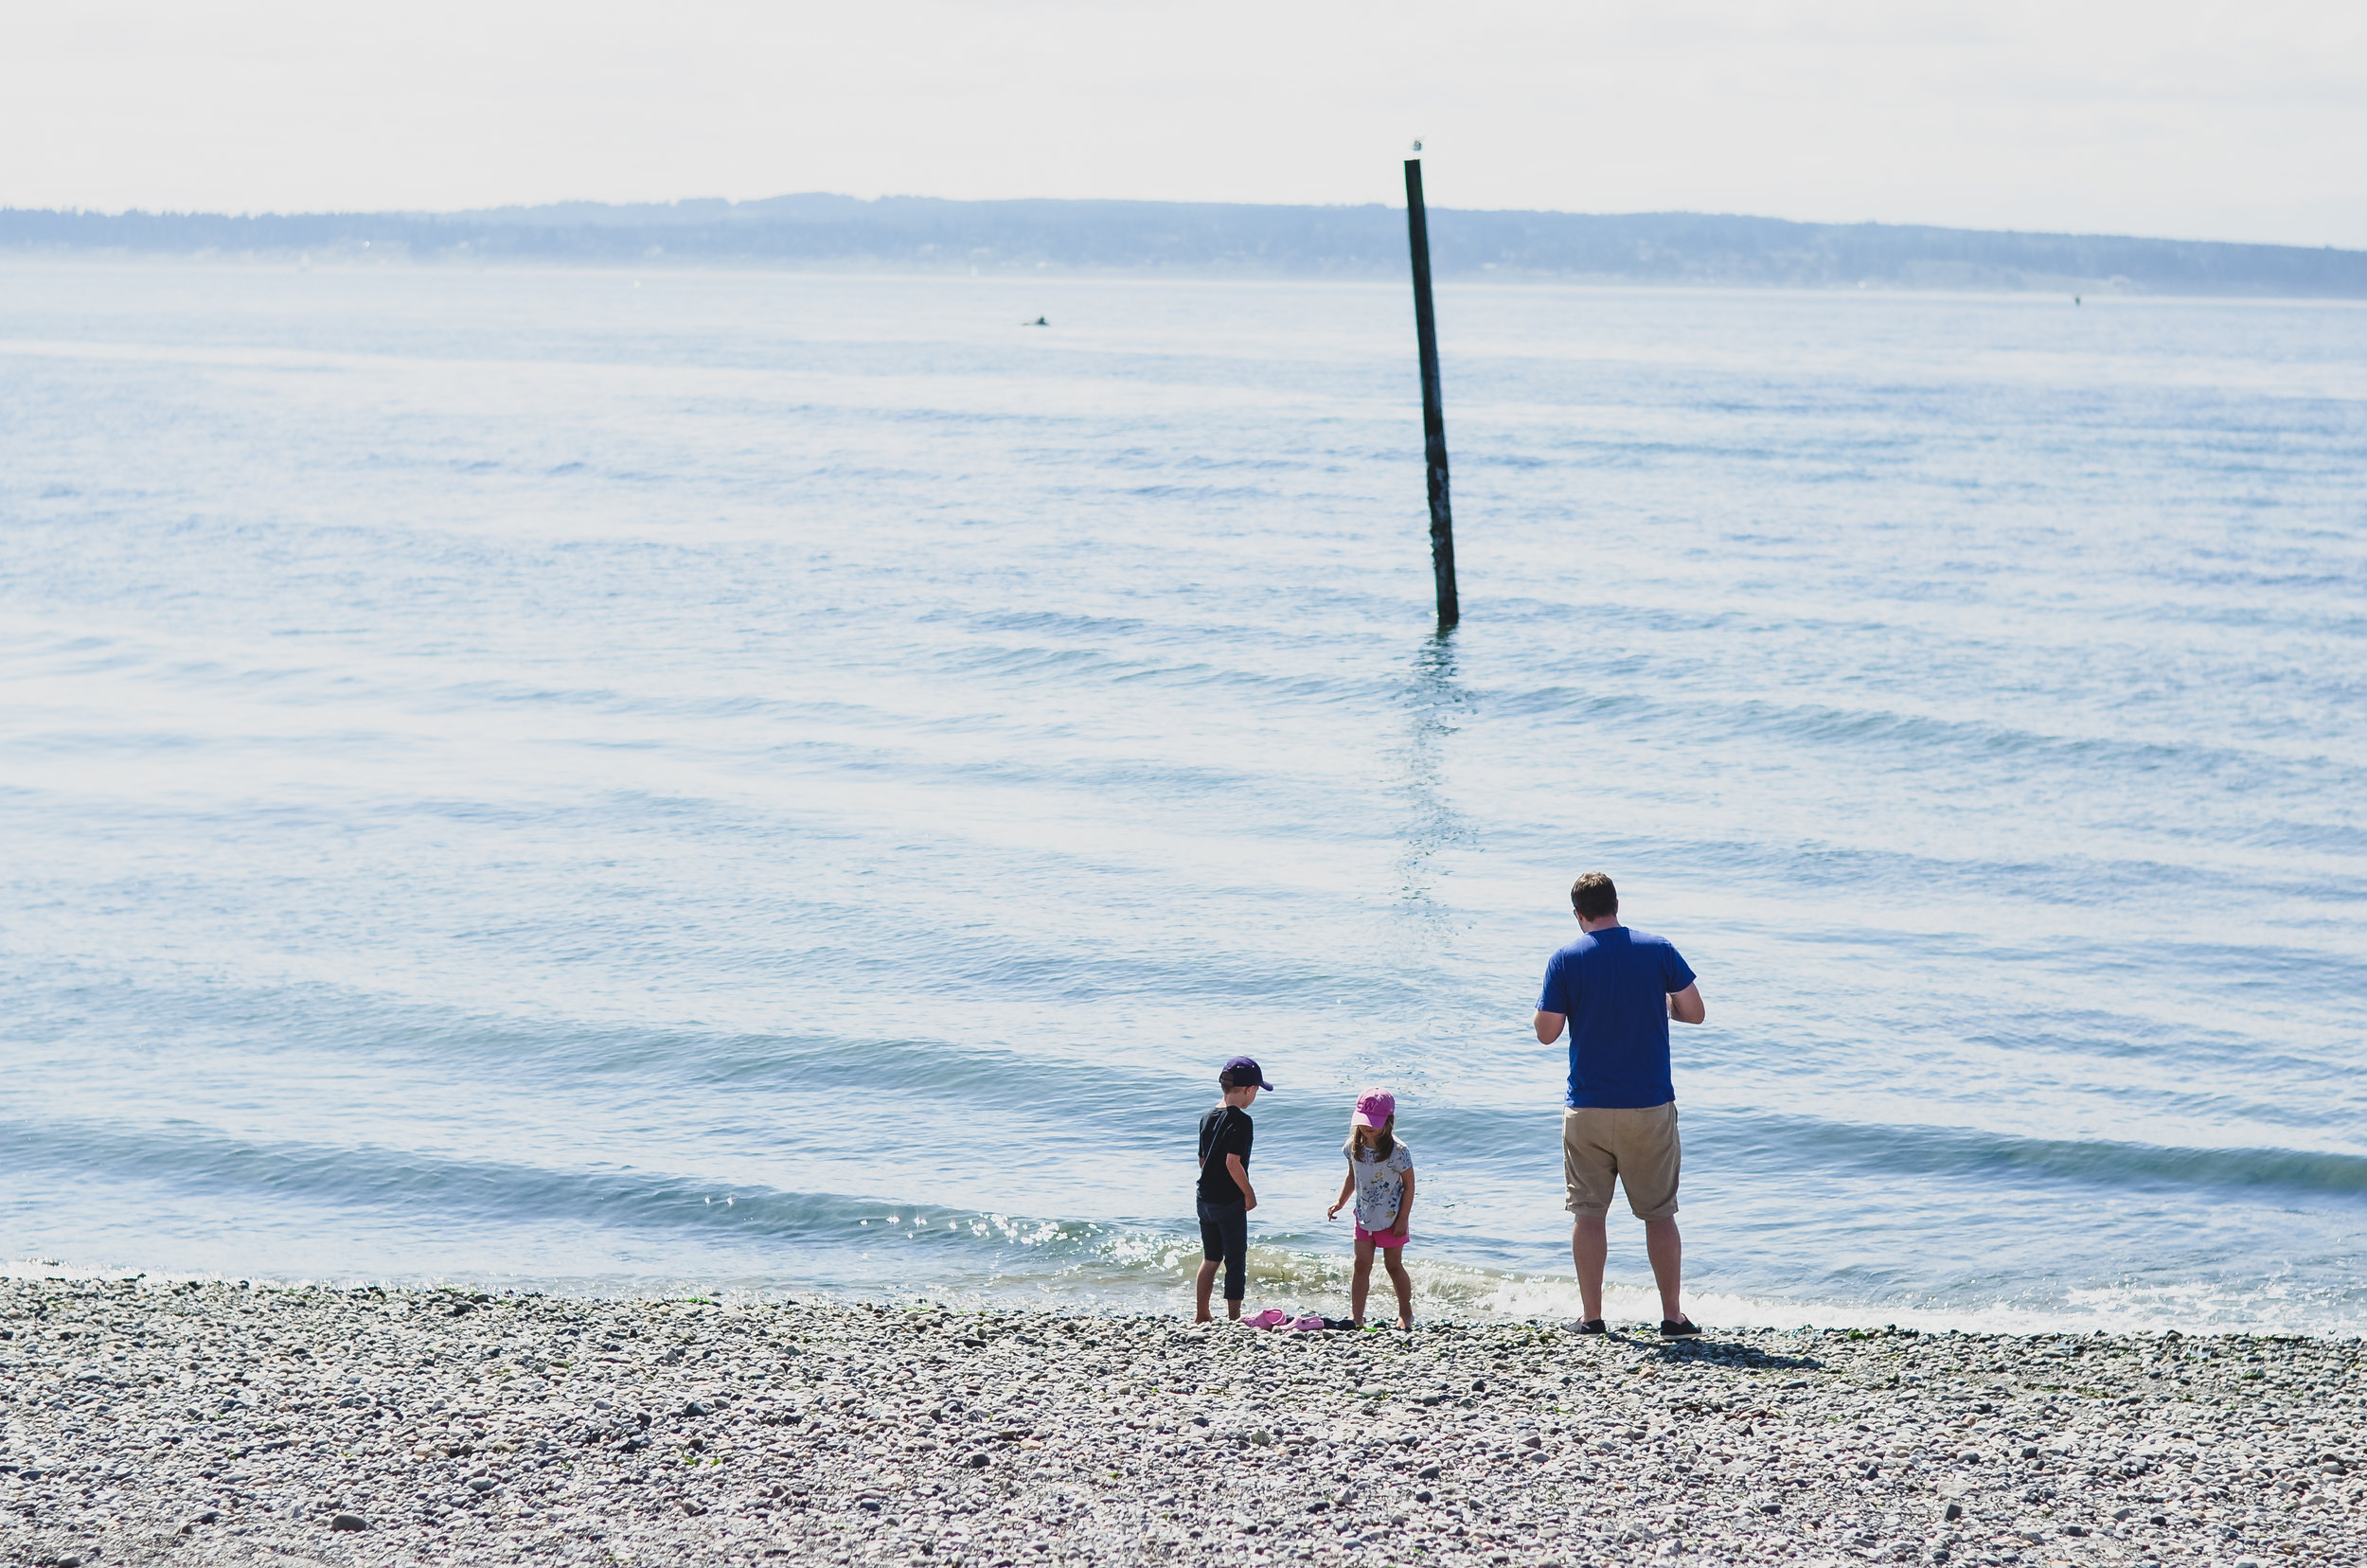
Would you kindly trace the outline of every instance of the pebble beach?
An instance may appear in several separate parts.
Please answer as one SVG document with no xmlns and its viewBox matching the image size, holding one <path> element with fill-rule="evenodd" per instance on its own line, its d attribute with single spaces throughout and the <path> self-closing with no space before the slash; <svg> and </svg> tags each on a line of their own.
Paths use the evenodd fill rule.
<svg viewBox="0 0 2367 1568">
<path fill-rule="evenodd" d="M 1589 1338 L 1548 1323 L 1433 1324 L 1406 1331 L 1274 1333 L 1182 1321 L 818 1301 L 591 1300 L 480 1292 L 21 1278 L 0 1284 L 0 1561 L 53 1568 L 121 1563 L 903 1563 L 960 1564 L 1360 1561 L 1486 1565 L 1813 1562 L 2270 1564 L 2362 1561 L 2359 1344 L 2287 1338 L 1748 1330 L 1667 1345 L 1645 1328 Z"/>
</svg>

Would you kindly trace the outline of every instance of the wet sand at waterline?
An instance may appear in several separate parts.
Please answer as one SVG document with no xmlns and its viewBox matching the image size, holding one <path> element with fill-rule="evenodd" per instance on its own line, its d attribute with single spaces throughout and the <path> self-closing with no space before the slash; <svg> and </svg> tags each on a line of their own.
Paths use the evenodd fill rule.
<svg viewBox="0 0 2367 1568">
<path fill-rule="evenodd" d="M 22 1564 L 544 1562 L 1259 1562 L 1310 1559 L 1468 1564 L 1836 1561 L 2244 1563 L 2361 1559 L 2358 1343 L 2289 1338 L 1744 1330 L 1670 1345 L 1643 1330 L 1585 1339 L 1554 1323 L 1434 1324 L 1403 1332 L 1280 1334 L 1174 1320 L 800 1301 L 590 1300 L 523 1294 L 41 1279 L 0 1282 L 0 1560 Z"/>
</svg>

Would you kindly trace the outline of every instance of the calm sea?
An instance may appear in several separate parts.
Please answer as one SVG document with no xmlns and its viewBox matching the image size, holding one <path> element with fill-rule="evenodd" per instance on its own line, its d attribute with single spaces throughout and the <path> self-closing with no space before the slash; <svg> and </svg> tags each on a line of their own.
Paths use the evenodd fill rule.
<svg viewBox="0 0 2367 1568">
<path fill-rule="evenodd" d="M 1433 634 L 1408 296 L 1402 285 L 0 263 L 0 1256 L 16 1267 L 639 1292 L 834 1292 L 1177 1309 L 1193 1261 L 1191 1129 L 1223 1058 L 1253 1052 L 1280 1088 L 1258 1104 L 1253 1306 L 1334 1304 L 1347 1237 L 1325 1219 L 1353 1092 L 1391 1084 L 1420 1174 L 1413 1260 L 1431 1314 L 1572 1314 L 1557 1151 L 1560 1058 L 1528 1025 L 1575 874 L 1600 868 L 1699 971 L 1711 1022 L 1677 1037 L 1688 1264 L 1702 1322 L 2367 1327 L 2367 309 L 2339 305 L 1462 286 L 1439 299 L 1466 621 Z M 1614 1212 L 1614 1310 L 1650 1317 L 1639 1227 Z"/>
</svg>

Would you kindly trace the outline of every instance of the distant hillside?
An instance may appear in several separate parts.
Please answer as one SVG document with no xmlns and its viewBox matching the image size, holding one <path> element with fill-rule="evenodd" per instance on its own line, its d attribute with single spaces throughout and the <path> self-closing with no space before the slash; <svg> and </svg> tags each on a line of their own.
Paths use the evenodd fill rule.
<svg viewBox="0 0 2367 1568">
<path fill-rule="evenodd" d="M 236 216 L 0 209 L 0 249 L 21 251 L 310 256 L 319 259 L 523 260 L 638 265 L 715 263 L 996 271 L 1042 268 L 1390 276 L 1406 267 L 1402 209 L 1106 201 L 954 201 L 808 194 L 740 203 L 710 200 L 634 206 L 579 203 L 454 213 L 356 213 Z M 1435 265 L 1443 276 L 1541 276 L 1639 282 L 1834 287 L 1952 288 L 2367 298 L 2367 251 L 1878 224 L 1813 224 L 1761 218 L 1679 213 L 1613 215 L 1433 209 L 1431 227 Z"/>
</svg>

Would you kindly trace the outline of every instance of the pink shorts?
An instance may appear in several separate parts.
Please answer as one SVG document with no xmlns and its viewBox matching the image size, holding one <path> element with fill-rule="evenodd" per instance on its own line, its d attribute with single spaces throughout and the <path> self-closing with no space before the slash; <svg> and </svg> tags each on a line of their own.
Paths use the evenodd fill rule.
<svg viewBox="0 0 2367 1568">
<path fill-rule="evenodd" d="M 1354 1225 L 1354 1239 L 1359 1242 L 1372 1242 L 1380 1250 L 1393 1251 L 1401 1249 L 1407 1242 L 1408 1233 L 1394 1231 L 1378 1233 L 1369 1231 L 1359 1222 Z"/>
</svg>

